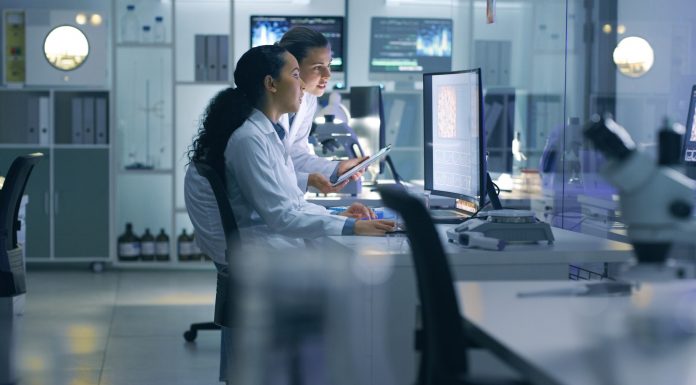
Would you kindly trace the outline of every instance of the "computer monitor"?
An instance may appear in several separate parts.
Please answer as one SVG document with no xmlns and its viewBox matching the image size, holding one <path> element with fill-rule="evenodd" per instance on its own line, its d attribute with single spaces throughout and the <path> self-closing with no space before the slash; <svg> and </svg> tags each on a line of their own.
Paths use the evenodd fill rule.
<svg viewBox="0 0 696 385">
<path fill-rule="evenodd" d="M 350 126 L 358 135 L 363 149 L 370 155 L 374 154 L 387 145 L 385 137 L 385 123 L 382 90 L 380 86 L 359 86 L 350 88 L 350 109 L 351 119 Z M 379 166 L 379 172 L 383 172 L 383 160 Z"/>
<path fill-rule="evenodd" d="M 684 142 L 683 157 L 683 161 L 689 166 L 696 167 L 696 85 L 694 85 L 691 91 L 689 108 L 686 121 L 686 126 Z"/>
<path fill-rule="evenodd" d="M 253 47 L 277 43 L 287 31 L 296 26 L 302 26 L 310 28 L 322 33 L 330 43 L 332 51 L 332 59 L 330 67 L 332 72 L 343 72 L 345 64 L 344 51 L 344 18 L 336 16 L 266 16 L 252 15 L 250 18 L 250 45 Z"/>
<path fill-rule="evenodd" d="M 434 194 L 456 198 L 469 204 L 459 208 L 473 213 L 484 205 L 486 193 L 486 151 L 484 126 L 482 121 L 483 111 L 481 76 L 480 69 L 468 70 L 444 73 L 423 74 L 424 112 L 424 170 L 425 188 Z"/>
<path fill-rule="evenodd" d="M 414 18 L 395 18 L 373 17 L 371 23 L 370 62 L 369 68 L 371 80 L 420 81 L 422 73 L 451 71 L 452 58 L 452 36 L 453 26 L 452 19 Z"/>
</svg>

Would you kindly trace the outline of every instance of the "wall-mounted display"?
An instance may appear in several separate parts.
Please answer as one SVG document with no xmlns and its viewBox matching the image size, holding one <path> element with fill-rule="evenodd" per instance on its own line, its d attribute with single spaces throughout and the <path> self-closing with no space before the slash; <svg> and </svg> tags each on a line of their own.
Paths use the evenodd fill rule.
<svg viewBox="0 0 696 385">
<path fill-rule="evenodd" d="M 418 81 L 422 73 L 451 71 L 452 62 L 452 38 L 453 24 L 452 19 L 399 18 L 372 17 L 371 26 L 370 61 L 370 79 L 377 80 Z"/>
<path fill-rule="evenodd" d="M 308 16 L 262 16 L 254 15 L 250 17 L 250 42 L 251 48 L 260 45 L 274 44 L 282 38 L 283 34 L 293 27 L 302 26 L 310 28 L 320 32 L 328 39 L 332 49 L 332 53 L 331 70 L 337 72 L 344 72 L 345 60 L 343 53 L 344 17 Z"/>
</svg>

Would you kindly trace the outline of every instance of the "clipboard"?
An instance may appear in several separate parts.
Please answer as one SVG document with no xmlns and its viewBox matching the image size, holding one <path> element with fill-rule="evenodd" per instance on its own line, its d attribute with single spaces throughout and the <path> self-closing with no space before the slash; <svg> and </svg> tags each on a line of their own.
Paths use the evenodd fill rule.
<svg viewBox="0 0 696 385">
<path fill-rule="evenodd" d="M 365 169 L 374 163 L 379 161 L 383 159 L 391 150 L 391 144 L 383 148 L 379 151 L 364 161 L 355 166 L 340 176 L 335 183 L 331 184 L 334 188 L 339 185 L 356 173 L 360 171 Z"/>
</svg>

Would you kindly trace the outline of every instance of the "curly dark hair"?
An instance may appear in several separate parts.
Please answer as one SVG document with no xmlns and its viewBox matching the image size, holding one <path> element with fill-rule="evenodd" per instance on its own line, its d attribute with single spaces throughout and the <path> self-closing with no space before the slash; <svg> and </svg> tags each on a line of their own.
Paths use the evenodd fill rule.
<svg viewBox="0 0 696 385">
<path fill-rule="evenodd" d="M 307 27 L 297 26 L 292 28 L 283 35 L 281 39 L 277 44 L 286 49 L 294 56 L 300 64 L 307 55 L 309 50 L 315 48 L 319 48 L 330 47 L 330 43 L 322 33 Z"/>
<path fill-rule="evenodd" d="M 214 168 L 220 176 L 224 178 L 224 152 L 230 135 L 245 122 L 251 114 L 254 108 L 259 106 L 263 101 L 264 91 L 264 80 L 267 75 L 277 79 L 285 63 L 283 55 L 288 50 L 276 45 L 266 45 L 255 47 L 244 53 L 237 63 L 234 73 L 234 78 L 237 88 L 227 88 L 221 91 L 213 97 L 206 108 L 201 120 L 200 126 L 192 144 L 187 151 L 189 162 L 204 162 Z"/>
</svg>

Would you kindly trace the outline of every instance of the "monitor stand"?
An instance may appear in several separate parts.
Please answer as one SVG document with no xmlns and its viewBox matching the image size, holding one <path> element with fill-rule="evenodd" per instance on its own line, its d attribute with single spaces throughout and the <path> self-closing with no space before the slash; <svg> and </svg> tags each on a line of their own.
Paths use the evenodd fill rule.
<svg viewBox="0 0 696 385">
<path fill-rule="evenodd" d="M 487 171 L 486 176 L 486 189 L 487 195 L 491 203 L 493 210 L 500 210 L 503 208 L 498 196 L 495 186 L 489 173 Z"/>
</svg>

